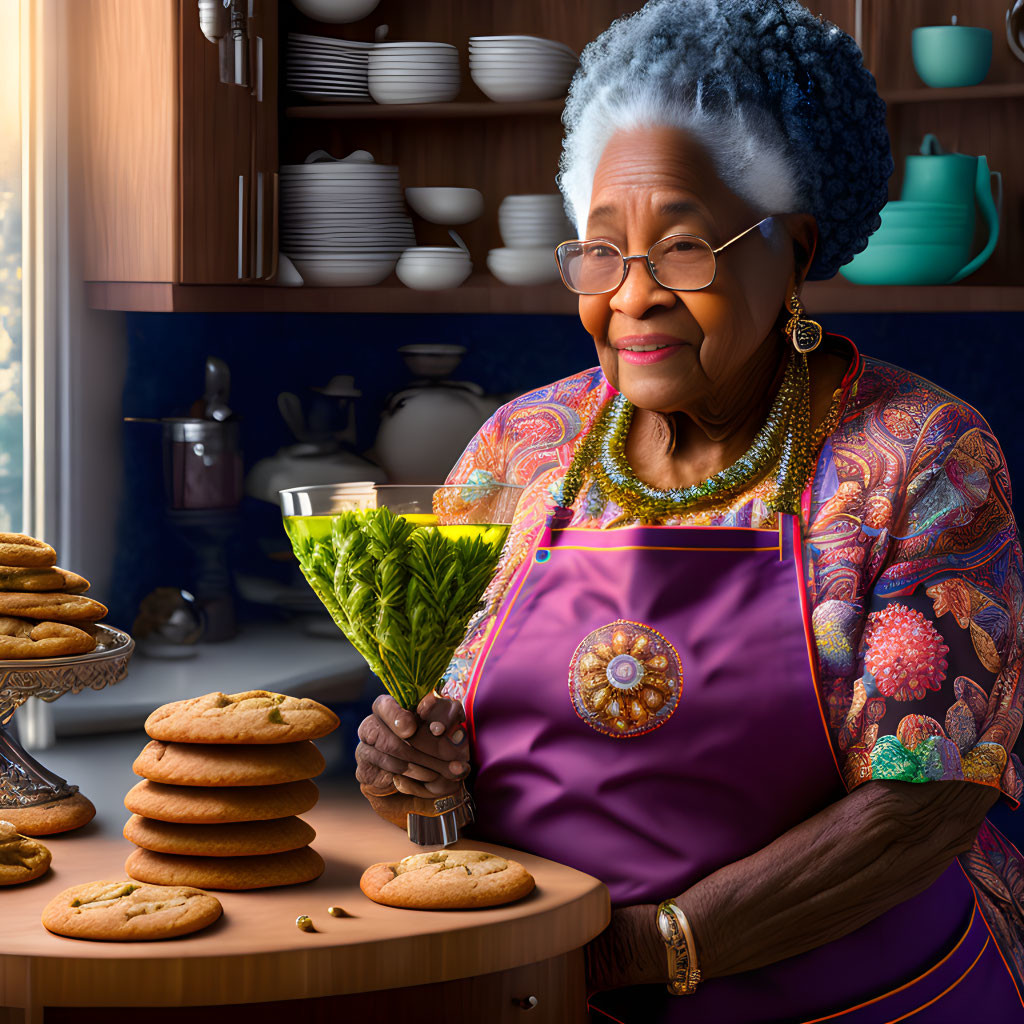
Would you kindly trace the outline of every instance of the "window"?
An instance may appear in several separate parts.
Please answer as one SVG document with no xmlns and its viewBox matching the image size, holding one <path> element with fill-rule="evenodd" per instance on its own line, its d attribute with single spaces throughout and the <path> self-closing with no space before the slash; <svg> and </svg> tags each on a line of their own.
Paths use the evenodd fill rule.
<svg viewBox="0 0 1024 1024">
<path fill-rule="evenodd" d="M 23 413 L 22 368 L 22 136 L 21 114 L 22 84 L 20 9 L 19 0 L 0 0 L 0 532 L 21 531 L 23 527 Z"/>
</svg>

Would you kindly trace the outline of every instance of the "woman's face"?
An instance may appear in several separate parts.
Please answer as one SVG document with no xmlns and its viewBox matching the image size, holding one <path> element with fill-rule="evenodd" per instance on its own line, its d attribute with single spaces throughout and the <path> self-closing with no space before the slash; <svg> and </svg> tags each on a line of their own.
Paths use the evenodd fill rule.
<svg viewBox="0 0 1024 1024">
<path fill-rule="evenodd" d="M 730 398 L 750 393 L 744 379 L 777 365 L 777 354 L 766 362 L 766 339 L 773 329 L 794 277 L 794 236 L 813 252 L 816 230 L 812 216 L 795 214 L 767 222 L 718 255 L 715 282 L 701 291 L 673 292 L 657 284 L 642 261 L 631 261 L 626 279 L 614 293 L 579 297 L 580 320 L 595 340 L 599 360 L 609 382 L 637 407 L 664 413 L 681 411 L 712 420 L 730 417 Z M 646 127 L 616 134 L 608 143 L 595 173 L 586 237 L 610 240 L 626 255 L 645 253 L 652 244 L 670 234 L 687 233 L 703 237 L 714 249 L 760 220 L 762 216 L 721 182 L 705 149 L 684 131 L 667 127 Z"/>
</svg>

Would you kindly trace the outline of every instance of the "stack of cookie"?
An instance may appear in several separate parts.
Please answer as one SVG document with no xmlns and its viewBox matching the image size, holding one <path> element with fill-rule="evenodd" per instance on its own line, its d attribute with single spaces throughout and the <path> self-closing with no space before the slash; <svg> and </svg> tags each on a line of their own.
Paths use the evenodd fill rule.
<svg viewBox="0 0 1024 1024">
<path fill-rule="evenodd" d="M 298 816 L 315 806 L 319 793 L 311 778 L 321 773 L 326 762 L 311 740 L 325 736 L 338 726 L 337 716 L 316 701 L 258 690 L 227 695 L 217 692 L 162 706 L 151 714 L 144 725 L 151 739 L 132 767 L 143 779 L 125 797 L 125 805 L 132 813 L 123 835 L 137 846 L 124 865 L 130 877 L 147 883 L 239 890 L 300 883 L 314 879 L 323 872 L 324 862 L 309 845 L 316 832 Z"/>
<path fill-rule="evenodd" d="M 89 582 L 75 573 L 56 567 L 56 552 L 49 544 L 24 534 L 0 533 L 0 661 L 60 657 L 89 653 L 97 645 L 89 627 L 106 616 L 108 610 L 103 604 L 81 595 L 89 588 Z"/>
</svg>

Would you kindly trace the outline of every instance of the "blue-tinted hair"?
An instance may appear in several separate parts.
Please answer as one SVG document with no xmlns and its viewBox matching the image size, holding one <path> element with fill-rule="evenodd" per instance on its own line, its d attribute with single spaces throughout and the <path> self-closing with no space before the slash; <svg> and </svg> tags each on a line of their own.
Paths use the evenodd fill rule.
<svg viewBox="0 0 1024 1024">
<path fill-rule="evenodd" d="M 867 245 L 868 236 L 878 227 L 893 167 L 883 101 L 853 39 L 834 25 L 814 15 L 796 0 L 651 0 L 639 11 L 616 21 L 583 52 L 562 118 L 566 128 L 558 178 L 570 219 L 583 237 L 594 174 L 603 149 L 614 133 L 647 124 L 672 125 L 690 132 L 705 145 L 723 182 L 762 213 L 805 212 L 815 215 L 821 236 L 808 279 L 827 279 Z"/>
</svg>

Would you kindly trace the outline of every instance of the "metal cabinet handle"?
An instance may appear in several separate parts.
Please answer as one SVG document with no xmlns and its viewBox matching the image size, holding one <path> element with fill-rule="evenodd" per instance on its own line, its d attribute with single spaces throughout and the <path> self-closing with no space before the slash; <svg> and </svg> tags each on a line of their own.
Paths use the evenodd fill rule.
<svg viewBox="0 0 1024 1024">
<path fill-rule="evenodd" d="M 531 1010 L 537 1006 L 539 1001 L 536 996 L 531 995 L 526 997 L 513 997 L 512 1001 L 514 1006 L 525 1011 Z"/>
<path fill-rule="evenodd" d="M 238 177 L 238 203 L 237 218 L 238 240 L 237 263 L 237 279 L 244 280 L 248 275 L 248 204 L 246 200 L 246 192 L 245 175 L 241 173 Z"/>
<path fill-rule="evenodd" d="M 255 277 L 260 278 L 264 277 L 264 204 L 265 200 L 264 177 L 264 172 L 259 171 L 256 177 L 256 223 L 255 246 L 255 257 L 254 261 L 255 271 Z"/>
<path fill-rule="evenodd" d="M 277 276 L 279 260 L 279 172 L 271 172 L 272 209 L 271 226 L 271 232 L 269 240 L 271 252 L 271 272 L 267 275 L 269 279 L 273 279 Z"/>
<path fill-rule="evenodd" d="M 257 34 L 256 41 L 256 68 L 255 95 L 257 102 L 263 102 L 264 69 L 264 42 L 262 37 Z"/>
</svg>

